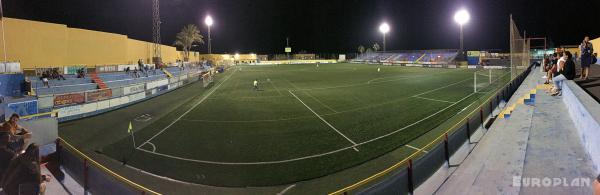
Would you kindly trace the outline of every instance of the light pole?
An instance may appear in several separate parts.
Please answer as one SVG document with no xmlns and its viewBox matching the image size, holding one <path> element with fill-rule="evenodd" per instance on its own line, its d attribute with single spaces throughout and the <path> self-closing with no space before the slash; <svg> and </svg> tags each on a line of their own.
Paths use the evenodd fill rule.
<svg viewBox="0 0 600 195">
<path fill-rule="evenodd" d="M 463 35 L 463 26 L 470 20 L 470 16 L 469 12 L 464 9 L 457 11 L 454 16 L 454 18 L 455 22 L 459 24 L 460 28 L 460 48 L 461 56 L 464 52 Z"/>
<path fill-rule="evenodd" d="M 213 23 L 213 20 L 211 16 L 210 15 L 205 18 L 205 24 L 207 25 L 208 29 L 208 53 L 211 54 L 212 54 L 211 45 L 211 35 L 210 30 Z"/>
<path fill-rule="evenodd" d="M 386 35 L 389 31 L 390 30 L 390 26 L 386 23 L 385 22 L 383 23 L 379 26 L 379 30 L 383 35 L 383 50 L 385 53 L 386 49 Z"/>
</svg>

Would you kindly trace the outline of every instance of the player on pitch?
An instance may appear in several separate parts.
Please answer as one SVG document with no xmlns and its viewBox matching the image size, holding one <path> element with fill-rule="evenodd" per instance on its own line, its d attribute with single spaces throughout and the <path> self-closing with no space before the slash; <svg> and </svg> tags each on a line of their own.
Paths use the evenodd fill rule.
<svg viewBox="0 0 600 195">
<path fill-rule="evenodd" d="M 257 91 L 258 91 L 259 87 L 258 89 L 258 81 L 256 78 L 253 82 L 254 90 Z"/>
</svg>

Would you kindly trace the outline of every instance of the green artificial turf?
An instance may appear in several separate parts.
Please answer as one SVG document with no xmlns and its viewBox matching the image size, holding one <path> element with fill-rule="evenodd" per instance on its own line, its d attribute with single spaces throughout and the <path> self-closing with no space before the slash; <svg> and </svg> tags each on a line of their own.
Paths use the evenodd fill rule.
<svg viewBox="0 0 600 195">
<path fill-rule="evenodd" d="M 227 73 L 217 76 L 216 83 L 208 90 L 198 89 L 198 93 L 167 113 L 140 129 L 135 129 L 136 146 L 141 146 L 140 150 L 133 150 L 131 137 L 122 136 L 101 149 L 104 153 L 118 160 L 127 159 L 128 164 L 151 173 L 183 181 L 218 186 L 267 186 L 291 183 L 327 175 L 359 164 L 384 154 L 409 142 L 437 127 L 449 119 L 456 118 L 458 113 L 467 113 L 462 109 L 490 95 L 486 92 L 494 91 L 505 84 L 510 77 L 504 69 L 492 71 L 494 82 L 490 85 L 486 75 L 488 71 L 479 71 L 477 82 L 479 93 L 473 93 L 473 79 L 475 70 L 461 69 L 417 68 L 343 63 L 345 64 L 322 64 L 317 68 L 314 64 L 253 66 L 237 66 L 229 69 Z M 259 80 L 260 91 L 253 90 L 252 83 L 255 78 Z"/>
</svg>

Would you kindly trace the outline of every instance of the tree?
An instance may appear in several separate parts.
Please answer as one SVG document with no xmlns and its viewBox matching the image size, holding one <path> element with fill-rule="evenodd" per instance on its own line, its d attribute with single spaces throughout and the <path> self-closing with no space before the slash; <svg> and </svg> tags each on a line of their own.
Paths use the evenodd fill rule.
<svg viewBox="0 0 600 195">
<path fill-rule="evenodd" d="M 358 52 L 361 54 L 365 52 L 365 47 L 363 45 L 359 45 L 361 46 L 358 46 Z"/>
<path fill-rule="evenodd" d="M 367 48 L 366 51 L 366 53 L 372 53 L 373 51 L 373 49 L 371 48 Z"/>
<path fill-rule="evenodd" d="M 380 50 L 381 48 L 378 43 L 374 43 L 373 48 L 374 51 L 376 52 Z"/>
<path fill-rule="evenodd" d="M 176 36 L 176 40 L 174 44 L 174 45 L 182 47 L 183 51 L 184 58 L 184 62 L 189 60 L 189 56 L 190 50 L 193 44 L 196 43 L 200 44 L 204 44 L 203 36 L 200 33 L 200 31 L 196 25 L 192 24 L 187 24 Z"/>
</svg>

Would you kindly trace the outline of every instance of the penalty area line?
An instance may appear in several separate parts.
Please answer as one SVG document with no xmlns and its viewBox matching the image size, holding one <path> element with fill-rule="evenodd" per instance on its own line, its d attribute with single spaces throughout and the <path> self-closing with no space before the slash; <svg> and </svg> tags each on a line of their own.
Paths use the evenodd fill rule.
<svg viewBox="0 0 600 195">
<path fill-rule="evenodd" d="M 322 121 L 332 129 L 351 143 L 355 146 L 357 145 L 355 142 L 342 133 L 336 128 L 319 115 L 311 108 L 307 105 L 290 90 L 288 90 L 289 93 L 299 101 L 308 109 L 314 114 Z M 359 150 L 355 147 L 353 147 L 354 150 L 358 152 Z"/>
<path fill-rule="evenodd" d="M 151 137 L 147 140 L 137 147 L 137 149 L 139 149 L 146 144 L 161 134 L 177 122 L 203 102 L 215 91 L 233 75 L 237 70 L 236 68 L 227 78 L 226 78 L 216 86 L 209 92 L 198 102 L 192 106 L 185 112 L 161 130 L 156 134 Z"/>
<path fill-rule="evenodd" d="M 453 104 L 457 102 L 455 102 L 442 100 L 436 99 L 428 98 L 417 96 L 413 96 L 411 97 L 416 98 L 423 99 L 433 101 L 441 102 Z"/>
</svg>

